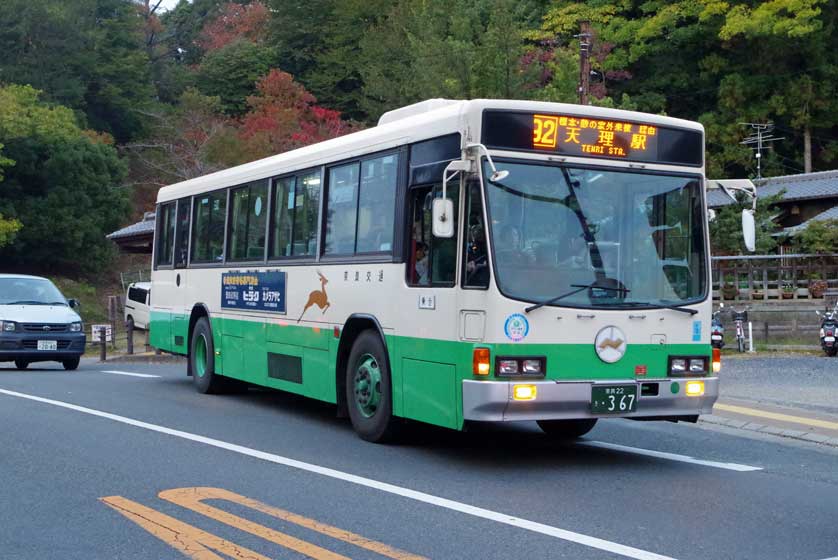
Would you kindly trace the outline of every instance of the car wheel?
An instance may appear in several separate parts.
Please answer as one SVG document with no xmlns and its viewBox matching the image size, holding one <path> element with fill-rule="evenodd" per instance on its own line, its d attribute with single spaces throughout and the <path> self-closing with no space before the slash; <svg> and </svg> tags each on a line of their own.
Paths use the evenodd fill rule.
<svg viewBox="0 0 838 560">
<path fill-rule="evenodd" d="M 65 370 L 70 371 L 76 370 L 80 363 L 80 357 L 70 359 L 61 361 Z"/>
<path fill-rule="evenodd" d="M 346 369 L 346 396 L 350 419 L 357 434 L 364 440 L 376 443 L 383 443 L 394 439 L 400 423 L 392 414 L 392 401 L 391 378 L 386 356 L 386 350 L 378 333 L 372 330 L 366 330 L 359 335 L 352 347 Z"/>
<path fill-rule="evenodd" d="M 190 342 L 189 368 L 195 387 L 200 393 L 209 394 L 220 394 L 230 389 L 230 380 L 214 372 L 215 360 L 214 343 L 211 328 L 207 317 L 202 317 L 197 322 L 194 328 Z"/>
<path fill-rule="evenodd" d="M 556 420 L 541 420 L 537 421 L 538 426 L 548 435 L 561 439 L 576 439 L 586 434 L 594 427 L 597 422 L 596 418 L 592 419 Z"/>
<path fill-rule="evenodd" d="M 28 368 L 29 363 L 28 361 L 20 360 L 15 360 L 14 362 L 16 369 L 20 370 L 24 370 Z"/>
</svg>

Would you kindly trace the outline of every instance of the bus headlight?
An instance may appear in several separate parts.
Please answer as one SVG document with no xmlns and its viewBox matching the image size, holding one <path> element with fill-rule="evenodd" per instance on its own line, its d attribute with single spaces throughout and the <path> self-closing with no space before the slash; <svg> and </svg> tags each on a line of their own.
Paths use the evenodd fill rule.
<svg viewBox="0 0 838 560">
<path fill-rule="evenodd" d="M 683 376 L 706 375 L 708 371 L 708 358 L 704 356 L 670 356 L 669 361 L 669 372 L 670 376 Z"/>
<path fill-rule="evenodd" d="M 496 366 L 495 370 L 497 376 L 531 376 L 544 377 L 546 370 L 546 357 L 537 356 L 535 357 L 506 357 L 500 356 L 496 358 Z"/>
</svg>

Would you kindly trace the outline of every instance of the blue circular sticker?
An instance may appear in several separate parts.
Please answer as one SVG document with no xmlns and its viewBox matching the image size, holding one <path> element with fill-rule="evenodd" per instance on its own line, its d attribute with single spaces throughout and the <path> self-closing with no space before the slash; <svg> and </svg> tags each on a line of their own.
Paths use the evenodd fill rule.
<svg viewBox="0 0 838 560">
<path fill-rule="evenodd" d="M 522 341 L 527 335 L 529 331 L 529 324 L 527 319 L 524 315 L 516 313 L 509 316 L 507 318 L 504 325 L 504 331 L 507 337 L 514 342 Z"/>
</svg>

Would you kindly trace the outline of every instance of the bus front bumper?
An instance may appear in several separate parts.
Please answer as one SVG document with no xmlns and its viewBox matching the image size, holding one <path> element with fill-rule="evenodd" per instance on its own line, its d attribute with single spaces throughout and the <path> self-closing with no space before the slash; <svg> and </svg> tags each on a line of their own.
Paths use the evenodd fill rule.
<svg viewBox="0 0 838 560">
<path fill-rule="evenodd" d="M 553 381 L 491 381 L 463 380 L 463 420 L 486 421 L 512 421 L 619 417 L 630 418 L 659 417 L 663 419 L 673 419 L 712 413 L 713 406 L 718 397 L 718 377 L 665 379 L 637 381 L 631 380 L 599 380 L 595 382 Z M 630 413 L 606 414 L 591 414 L 591 390 L 594 385 L 637 385 L 637 411 Z M 519 384 L 534 385 L 536 389 L 536 397 L 532 400 L 514 400 L 512 387 Z M 704 394 L 700 396 L 687 396 L 685 392 L 686 382 L 693 381 L 704 381 Z M 652 395 L 650 390 L 642 391 L 641 385 L 657 385 L 657 394 Z"/>
</svg>

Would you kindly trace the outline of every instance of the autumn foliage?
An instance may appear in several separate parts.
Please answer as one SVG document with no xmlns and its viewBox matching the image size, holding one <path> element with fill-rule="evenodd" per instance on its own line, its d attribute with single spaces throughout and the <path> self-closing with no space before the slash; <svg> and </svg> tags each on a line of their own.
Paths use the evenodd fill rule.
<svg viewBox="0 0 838 560">
<path fill-rule="evenodd" d="M 267 156 L 339 136 L 353 131 L 356 127 L 352 124 L 342 120 L 339 112 L 318 106 L 315 97 L 300 84 L 288 73 L 273 69 L 257 83 L 258 94 L 247 98 L 250 111 L 241 119 L 240 136 L 247 145 L 249 154 L 258 157 Z"/>
<path fill-rule="evenodd" d="M 237 40 L 243 39 L 256 43 L 260 42 L 265 35 L 270 14 L 266 6 L 262 2 L 256 1 L 246 5 L 231 2 L 224 5 L 219 15 L 204 27 L 197 42 L 201 48 L 207 51 L 215 50 L 224 47 Z"/>
</svg>

